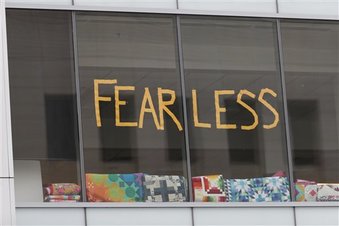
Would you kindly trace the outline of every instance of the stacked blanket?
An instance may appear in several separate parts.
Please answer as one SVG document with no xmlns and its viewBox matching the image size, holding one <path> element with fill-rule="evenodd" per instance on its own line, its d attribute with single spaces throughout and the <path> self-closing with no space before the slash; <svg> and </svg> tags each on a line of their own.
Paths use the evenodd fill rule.
<svg viewBox="0 0 339 226">
<path fill-rule="evenodd" d="M 89 202 L 163 202 L 180 202 L 187 201 L 187 182 L 185 178 L 181 176 L 171 175 L 149 175 L 141 173 L 133 173 L 129 174 L 86 174 L 86 188 L 87 198 Z"/>
<path fill-rule="evenodd" d="M 49 184 L 45 187 L 44 188 L 44 201 L 47 202 L 75 202 L 80 201 L 81 198 L 80 193 L 81 189 L 79 185 L 72 183 L 52 183 L 54 184 Z"/>
<path fill-rule="evenodd" d="M 187 201 L 187 184 L 186 180 L 183 176 L 167 175 L 145 175 L 144 190 L 145 188 L 145 202 L 182 202 Z"/>
<path fill-rule="evenodd" d="M 193 193 L 194 201 L 199 202 L 225 202 L 226 198 L 224 183 L 223 176 L 221 175 L 208 175 L 206 176 L 201 176 L 193 177 L 192 179 L 193 189 Z"/>
<path fill-rule="evenodd" d="M 86 174 L 86 188 L 87 198 L 89 202 L 136 202 L 143 201 L 144 192 L 143 188 L 144 174 L 140 173 L 135 173 L 133 174 Z"/>
<path fill-rule="evenodd" d="M 87 198 L 89 202 L 183 202 L 188 201 L 188 186 L 186 178 L 182 176 L 172 175 L 151 175 L 140 173 L 132 173 L 130 174 L 86 174 L 86 188 Z M 192 177 L 193 197 L 195 202 L 286 202 L 290 201 L 290 196 L 289 181 L 282 172 L 271 177 L 265 177 L 242 179 L 224 179 L 222 175 L 212 175 Z M 295 201 L 339 201 L 339 184 L 335 183 L 319 183 L 312 181 L 298 179 L 295 183 Z M 81 190 L 79 185 L 72 183 L 53 183 L 44 187 L 44 202 L 76 202 L 81 200 L 80 192 Z"/>
<path fill-rule="evenodd" d="M 339 184 L 330 183 L 324 184 L 326 183 L 318 183 L 317 186 L 317 201 L 339 201 Z"/>
<path fill-rule="evenodd" d="M 316 183 L 315 181 L 311 181 L 298 179 L 297 180 L 295 184 L 295 199 L 297 202 L 306 201 L 316 201 L 316 193 L 317 195 L 316 188 Z"/>
<path fill-rule="evenodd" d="M 302 180 L 298 179 L 295 184 L 296 197 L 296 201 L 300 202 L 307 201 L 305 202 L 326 201 L 339 201 L 339 184 L 331 183 L 317 183 L 314 181 Z"/>
<path fill-rule="evenodd" d="M 262 177 L 260 178 L 238 179 L 226 179 L 225 183 L 227 202 L 285 202 L 290 201 L 289 183 L 286 177 Z"/>
</svg>

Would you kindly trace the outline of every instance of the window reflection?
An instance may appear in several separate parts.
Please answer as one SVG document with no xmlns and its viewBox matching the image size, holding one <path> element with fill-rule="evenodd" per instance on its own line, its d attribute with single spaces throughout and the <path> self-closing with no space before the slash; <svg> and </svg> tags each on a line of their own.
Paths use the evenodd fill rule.
<svg viewBox="0 0 339 226">
<path fill-rule="evenodd" d="M 277 65 L 277 53 L 275 21 L 204 17 L 183 17 L 181 26 L 182 32 L 186 85 L 186 94 L 188 98 L 188 113 L 190 152 L 196 157 L 191 161 L 195 201 L 222 201 L 239 202 L 285 201 L 290 201 L 289 183 L 286 176 L 287 170 L 287 162 L 281 99 L 279 73 Z M 207 181 L 212 186 L 218 184 L 214 188 L 218 197 L 204 190 L 203 181 Z M 277 195 L 270 192 L 259 193 L 266 190 L 275 180 L 279 181 L 280 187 L 275 188 Z M 239 184 L 245 185 L 240 189 Z"/>
<path fill-rule="evenodd" d="M 9 69 L 13 142 L 14 168 L 15 174 L 16 202 L 75 202 L 81 200 L 80 189 L 80 173 L 78 169 L 78 131 L 74 74 L 74 65 L 72 47 L 71 13 L 59 11 L 17 10 L 6 10 L 7 22 Z"/>
<path fill-rule="evenodd" d="M 78 131 L 77 117 L 71 17 L 71 12 L 28 10 L 7 10 L 7 18 L 12 120 L 16 197 L 17 201 L 76 202 L 83 199 L 92 202 L 182 202 L 186 201 L 213 202 L 285 202 L 291 199 L 287 162 L 287 153 L 280 77 L 278 68 L 276 20 L 243 18 L 182 16 L 180 20 L 183 54 L 190 159 L 186 159 L 182 102 L 175 16 L 113 13 L 76 13 L 77 42 L 79 62 L 80 96 L 82 131 Z M 339 178 L 338 97 L 338 47 L 339 25 L 335 23 L 282 20 L 282 34 L 287 102 L 293 158 L 295 201 L 338 201 Z M 80 175 L 79 151 L 83 151 L 85 172 Z M 85 179 L 86 188 L 80 188 L 80 176 Z M 189 197 L 188 190 L 189 183 L 193 186 L 193 197 Z M 83 150 L 79 150 L 79 136 L 83 137 Z M 188 163 L 191 167 L 192 179 L 187 176 Z M 81 189 L 86 190 L 86 197 L 81 197 Z"/>
<path fill-rule="evenodd" d="M 339 106 L 338 97 L 338 83 L 339 67 L 338 48 L 339 26 L 335 23 L 313 21 L 311 22 L 304 22 L 284 21 L 282 24 L 282 36 L 284 51 L 287 96 L 294 162 L 294 176 L 296 180 L 296 201 L 332 201 L 339 200 L 338 190 L 339 186 L 339 155 L 338 112 Z"/>
<path fill-rule="evenodd" d="M 188 190 L 183 132 L 182 109 L 176 38 L 174 17 L 168 16 L 142 15 L 133 14 L 77 13 L 78 43 L 82 109 L 85 164 L 87 193 L 88 201 L 97 202 L 177 202 L 188 201 Z M 93 84 L 95 79 L 99 84 L 96 92 Z M 122 196 L 113 196 L 118 192 Z"/>
</svg>

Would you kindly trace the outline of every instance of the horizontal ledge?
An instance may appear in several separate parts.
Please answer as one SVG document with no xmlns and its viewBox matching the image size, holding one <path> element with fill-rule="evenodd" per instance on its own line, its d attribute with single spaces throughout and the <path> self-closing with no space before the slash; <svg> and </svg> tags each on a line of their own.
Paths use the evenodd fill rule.
<svg viewBox="0 0 339 226">
<path fill-rule="evenodd" d="M 339 15 L 325 15 L 303 14 L 305 15 L 299 14 L 273 13 L 247 12 L 223 11 L 213 10 L 197 10 L 175 9 L 153 8 L 139 8 L 123 7 L 101 6 L 88 6 L 66 5 L 40 4 L 32 4 L 10 3 L 6 3 L 4 8 L 25 9 L 36 9 L 59 10 L 84 11 L 94 11 L 111 12 L 142 13 L 163 14 L 186 15 L 194 15 L 217 16 L 242 17 L 266 18 L 285 19 L 295 19 L 318 20 L 339 20 Z"/>
<path fill-rule="evenodd" d="M 16 208 L 254 208 L 277 207 L 281 208 L 288 207 L 339 207 L 339 202 L 279 202 L 245 203 L 204 203 L 200 202 L 172 203 L 128 203 L 98 202 L 96 203 L 90 202 L 66 203 L 28 202 L 16 203 Z"/>
</svg>

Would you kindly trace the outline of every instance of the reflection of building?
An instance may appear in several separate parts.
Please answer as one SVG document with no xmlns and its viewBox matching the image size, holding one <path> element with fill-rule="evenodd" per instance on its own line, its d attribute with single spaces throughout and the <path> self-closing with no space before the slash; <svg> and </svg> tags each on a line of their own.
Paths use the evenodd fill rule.
<svg viewBox="0 0 339 226">
<path fill-rule="evenodd" d="M 1 0 L 0 73 L 0 103 L 1 152 L 0 183 L 0 224 L 14 224 L 16 211 L 17 224 L 52 225 L 116 224 L 121 225 L 145 224 L 164 225 L 228 225 L 232 224 L 253 225 L 338 225 L 338 202 L 296 202 L 293 195 L 291 202 L 241 203 L 193 203 L 191 177 L 221 173 L 225 179 L 270 177 L 277 171 L 285 171 L 290 184 L 299 179 L 325 183 L 339 183 L 338 92 L 338 38 L 339 34 L 338 13 L 339 1 L 319 2 L 260 0 L 253 3 L 242 1 L 190 1 L 186 0 L 146 1 L 126 1 L 88 2 L 84 0 L 73 1 L 74 6 L 67 0 L 48 5 L 32 0 L 24 3 Z M 86 202 L 85 174 L 139 173 L 157 175 L 179 175 L 188 179 L 189 203 L 100 203 Z M 43 202 L 42 187 L 50 183 L 72 182 L 82 187 L 81 202 L 73 203 L 65 202 L 53 203 Z M 93 84 L 94 79 L 117 79 L 117 84 L 99 85 L 100 111 L 103 126 L 97 128 Z M 279 123 L 272 128 L 268 127 L 275 119 L 274 109 L 279 113 Z M 120 122 L 131 122 L 120 127 L 117 123 L 117 110 L 119 106 Z M 164 130 L 157 128 L 157 120 L 161 121 L 163 112 Z M 267 87 L 278 95 L 266 93 L 261 96 L 261 91 Z M 177 118 L 185 130 L 180 132 L 173 117 Z M 167 92 L 159 102 L 159 87 Z M 149 88 L 150 98 L 145 100 L 145 88 Z M 171 90 L 175 94 L 176 100 L 171 103 Z M 263 186 L 257 189 L 256 195 L 261 194 Z M 196 90 L 197 97 L 193 97 L 192 90 Z M 250 127 L 258 119 L 258 126 Z M 139 127 L 142 118 L 144 127 Z"/>
</svg>

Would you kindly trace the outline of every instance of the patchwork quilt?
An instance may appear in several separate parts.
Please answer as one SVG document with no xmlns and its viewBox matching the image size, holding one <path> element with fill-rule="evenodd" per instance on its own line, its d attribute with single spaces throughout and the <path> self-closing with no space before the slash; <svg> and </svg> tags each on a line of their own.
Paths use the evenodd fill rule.
<svg viewBox="0 0 339 226">
<path fill-rule="evenodd" d="M 89 202 L 136 202 L 143 201 L 144 193 L 143 186 L 144 178 L 144 174 L 140 173 L 133 174 L 86 174 L 86 188 L 87 198 Z"/>
<path fill-rule="evenodd" d="M 318 193 L 317 185 L 315 184 L 309 184 L 311 185 L 306 185 L 305 188 L 305 201 L 310 202 L 316 202 L 317 200 L 317 191 Z"/>
<path fill-rule="evenodd" d="M 226 198 L 225 188 L 224 185 L 223 176 L 221 175 L 210 175 L 208 176 L 203 176 L 193 177 L 192 179 L 193 191 L 194 201 L 199 202 L 225 202 Z"/>
<path fill-rule="evenodd" d="M 303 180 L 297 179 L 297 180 L 295 184 L 295 199 L 298 203 L 299 202 L 307 201 L 305 197 L 305 190 L 306 186 L 310 185 L 314 185 L 317 183 L 314 181 Z"/>
<path fill-rule="evenodd" d="M 145 175 L 144 187 L 145 195 L 145 202 L 182 202 L 187 201 L 187 183 L 186 179 L 182 176 L 178 176 L 172 175 L 174 176 L 165 175 L 167 176 L 153 175 Z"/>
<path fill-rule="evenodd" d="M 79 185 L 72 183 L 52 183 L 54 184 L 49 184 L 45 187 L 44 188 L 44 193 L 48 195 L 76 195 L 80 193 L 81 189 Z"/>
<path fill-rule="evenodd" d="M 49 202 L 57 201 L 61 200 L 59 201 L 69 200 L 80 201 L 80 195 L 49 195 L 44 197 L 44 201 Z"/>
<path fill-rule="evenodd" d="M 317 186 L 317 201 L 339 201 L 339 184 L 322 184 L 318 183 Z"/>
<path fill-rule="evenodd" d="M 286 177 L 264 177 L 262 178 L 240 179 L 226 179 L 225 183 L 227 202 L 285 202 L 290 201 L 289 183 Z"/>
</svg>

